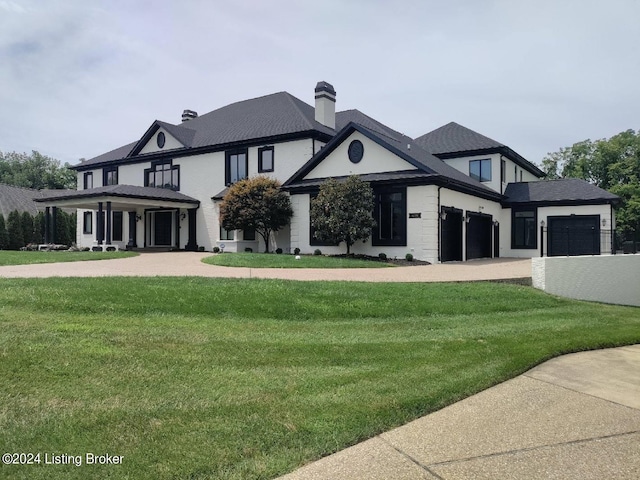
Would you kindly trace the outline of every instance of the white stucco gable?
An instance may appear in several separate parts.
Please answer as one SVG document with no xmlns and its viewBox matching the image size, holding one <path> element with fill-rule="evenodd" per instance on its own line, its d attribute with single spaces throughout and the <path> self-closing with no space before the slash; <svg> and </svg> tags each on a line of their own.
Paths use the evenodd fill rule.
<svg viewBox="0 0 640 480">
<path fill-rule="evenodd" d="M 358 131 L 355 131 L 347 137 L 303 178 L 308 179 L 334 177 L 412 170 L 418 170 L 415 166 L 367 137 Z M 349 159 L 349 148 L 353 141 L 361 142 L 363 149 L 361 160 L 355 163 Z"/>
<path fill-rule="evenodd" d="M 179 148 L 183 148 L 185 146 L 163 127 L 159 127 L 158 129 L 140 150 L 139 154 L 151 153 Z M 162 142 L 162 136 L 164 136 L 164 142 Z M 160 145 L 164 145 L 161 148 Z"/>
</svg>

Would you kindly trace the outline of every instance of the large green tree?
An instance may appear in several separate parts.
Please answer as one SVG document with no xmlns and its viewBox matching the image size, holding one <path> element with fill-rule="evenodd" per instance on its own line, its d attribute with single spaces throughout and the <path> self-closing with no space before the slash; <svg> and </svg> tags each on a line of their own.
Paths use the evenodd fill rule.
<svg viewBox="0 0 640 480">
<path fill-rule="evenodd" d="M 337 244 L 344 242 L 347 248 L 347 254 L 351 254 L 351 246 L 357 241 L 361 240 L 366 241 L 371 235 L 371 230 L 376 225 L 372 215 L 374 204 L 374 195 L 369 183 L 361 181 L 358 176 L 354 175 L 341 182 L 334 179 L 329 179 L 320 186 L 319 193 L 311 202 L 311 223 L 315 231 L 314 235 L 319 240 Z"/>
<path fill-rule="evenodd" d="M 630 239 L 634 237 L 640 240 L 640 131 L 628 130 L 607 139 L 593 141 L 587 140 L 576 143 L 570 147 L 562 148 L 558 151 L 547 155 L 542 162 L 542 168 L 549 178 L 581 178 L 621 197 L 622 201 L 616 210 L 617 230 L 625 238 Z"/>
<path fill-rule="evenodd" d="M 269 253 L 269 246 L 272 233 L 289 224 L 293 212 L 289 196 L 280 189 L 281 185 L 277 180 L 264 176 L 258 176 L 238 181 L 229 188 L 220 205 L 220 214 L 222 227 L 228 230 L 240 229 L 246 231 L 254 230 L 263 238 L 265 245 L 265 252 Z"/>
<path fill-rule="evenodd" d="M 76 189 L 76 173 L 69 169 L 69 163 L 62 165 L 59 161 L 33 150 L 31 154 L 12 152 L 4 153 L 0 152 L 0 183 L 35 189 Z"/>
</svg>

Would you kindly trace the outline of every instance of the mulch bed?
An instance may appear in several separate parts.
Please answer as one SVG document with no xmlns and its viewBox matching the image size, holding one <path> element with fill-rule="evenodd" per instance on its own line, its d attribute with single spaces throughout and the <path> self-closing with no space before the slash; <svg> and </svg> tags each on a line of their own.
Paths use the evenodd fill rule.
<svg viewBox="0 0 640 480">
<path fill-rule="evenodd" d="M 339 255 L 331 255 L 332 257 L 341 258 L 351 258 L 365 260 L 370 261 L 387 263 L 392 264 L 399 266 L 412 266 L 431 265 L 431 263 L 429 262 L 415 259 L 411 261 L 408 261 L 404 258 L 399 258 L 389 257 L 385 260 L 381 260 L 378 256 L 372 256 L 361 254 L 341 254 Z"/>
</svg>

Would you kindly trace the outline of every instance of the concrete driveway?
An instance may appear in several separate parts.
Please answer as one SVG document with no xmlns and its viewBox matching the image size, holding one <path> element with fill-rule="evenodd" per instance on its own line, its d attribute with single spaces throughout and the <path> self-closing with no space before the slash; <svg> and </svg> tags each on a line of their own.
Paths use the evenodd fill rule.
<svg viewBox="0 0 640 480">
<path fill-rule="evenodd" d="M 166 253 L 142 253 L 137 257 L 109 260 L 9 266 L 0 267 L 0 277 L 11 278 L 43 277 L 90 277 L 113 276 L 188 276 L 250 278 L 270 278 L 300 280 L 339 280 L 385 282 L 434 282 L 457 281 L 499 280 L 531 277 L 531 259 L 493 259 L 420 266 L 381 268 L 323 269 L 261 269 L 222 267 L 204 264 L 201 259 L 213 254 L 202 252 L 168 252 Z"/>
</svg>

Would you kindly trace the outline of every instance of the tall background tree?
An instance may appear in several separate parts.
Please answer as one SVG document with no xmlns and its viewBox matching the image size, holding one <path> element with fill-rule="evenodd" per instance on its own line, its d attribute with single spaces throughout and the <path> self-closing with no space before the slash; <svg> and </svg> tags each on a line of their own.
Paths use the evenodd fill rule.
<svg viewBox="0 0 640 480">
<path fill-rule="evenodd" d="M 288 225 L 293 214 L 289 196 L 284 192 L 280 190 L 281 184 L 277 181 L 265 176 L 257 176 L 239 181 L 232 185 L 220 204 L 220 214 L 222 227 L 228 230 L 254 230 L 263 238 L 265 245 L 265 252 L 268 253 L 272 233 Z"/>
<path fill-rule="evenodd" d="M 4 250 L 8 248 L 9 244 L 9 240 L 8 233 L 6 229 L 5 219 L 3 215 L 0 213 L 0 250 Z"/>
<path fill-rule="evenodd" d="M 6 224 L 8 236 L 8 249 L 14 250 L 18 250 L 26 245 L 24 238 L 22 226 L 21 221 L 21 215 L 17 210 L 13 210 L 15 211 L 10 212 L 7 219 L 7 224 Z"/>
<path fill-rule="evenodd" d="M 337 244 L 345 242 L 348 256 L 351 252 L 351 247 L 357 241 L 361 240 L 366 241 L 371 235 L 371 230 L 376 225 L 372 215 L 374 204 L 374 194 L 369 184 L 364 182 L 354 175 L 341 183 L 334 179 L 329 179 L 322 184 L 318 194 L 311 202 L 311 223 L 315 231 L 314 235 L 318 240 Z"/>
<path fill-rule="evenodd" d="M 623 239 L 640 241 L 640 131 L 628 130 L 608 138 L 594 141 L 586 140 L 547 155 L 542 162 L 542 168 L 549 178 L 581 178 L 621 197 L 623 202 L 616 209 L 617 231 Z"/>
<path fill-rule="evenodd" d="M 61 166 L 61 162 L 50 157 L 43 155 L 33 150 L 31 154 L 13 152 L 7 153 L 0 152 L 0 183 L 34 189 L 76 189 L 76 173 L 68 168 L 68 162 Z"/>
</svg>

